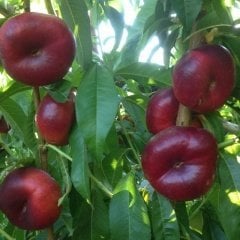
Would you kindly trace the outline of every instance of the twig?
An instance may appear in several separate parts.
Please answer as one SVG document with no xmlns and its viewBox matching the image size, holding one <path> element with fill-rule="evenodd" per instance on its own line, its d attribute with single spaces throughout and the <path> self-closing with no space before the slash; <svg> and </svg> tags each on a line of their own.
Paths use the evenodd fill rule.
<svg viewBox="0 0 240 240">
<path fill-rule="evenodd" d="M 47 149 L 45 140 L 43 138 L 39 132 L 38 130 L 39 146 L 39 156 L 41 168 L 46 171 L 47 171 L 47 153 Z M 41 100 L 40 94 L 39 87 L 35 87 L 33 88 L 34 98 L 34 99 L 35 106 L 36 112 L 38 108 Z"/>
<path fill-rule="evenodd" d="M 30 0 L 24 0 L 23 3 L 24 8 L 24 12 L 30 12 L 31 11 L 30 6 Z"/>
<path fill-rule="evenodd" d="M 47 10 L 49 14 L 55 15 L 55 12 L 51 2 L 51 0 L 45 0 L 45 5 Z"/>
<path fill-rule="evenodd" d="M 177 116 L 176 125 L 179 126 L 188 126 L 190 122 L 191 117 L 191 113 L 189 109 L 185 106 L 181 104 L 179 104 L 178 114 Z"/>
<path fill-rule="evenodd" d="M 61 156 L 62 156 L 68 160 L 72 162 L 72 158 L 60 149 L 54 145 L 48 144 L 46 144 L 46 148 L 47 147 L 55 151 L 56 152 Z"/>
</svg>

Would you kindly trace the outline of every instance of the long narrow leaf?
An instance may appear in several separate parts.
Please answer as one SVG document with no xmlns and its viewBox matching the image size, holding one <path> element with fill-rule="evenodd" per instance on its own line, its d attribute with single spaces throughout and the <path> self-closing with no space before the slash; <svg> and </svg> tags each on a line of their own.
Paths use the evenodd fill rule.
<svg viewBox="0 0 240 240">
<path fill-rule="evenodd" d="M 76 108 L 77 120 L 79 128 L 82 133 L 88 147 L 93 156 L 98 160 L 101 160 L 104 149 L 106 137 L 113 123 L 118 108 L 119 100 L 113 79 L 113 75 L 105 67 L 98 65 L 94 65 L 89 71 L 83 79 L 79 87 L 77 95 Z"/>
</svg>

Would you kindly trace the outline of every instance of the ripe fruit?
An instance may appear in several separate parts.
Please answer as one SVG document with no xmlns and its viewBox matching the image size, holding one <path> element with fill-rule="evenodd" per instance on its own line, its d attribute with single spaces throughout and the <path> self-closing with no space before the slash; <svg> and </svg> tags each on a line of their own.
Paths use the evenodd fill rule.
<svg viewBox="0 0 240 240">
<path fill-rule="evenodd" d="M 165 89 L 161 89 L 156 92 L 151 98 L 149 101 L 146 111 L 146 122 L 148 130 L 152 133 L 155 134 L 164 129 L 174 125 L 176 124 L 176 120 L 178 111 L 179 103 L 177 99 L 175 97 L 172 88 L 167 88 Z"/>
<path fill-rule="evenodd" d="M 58 184 L 49 174 L 42 170 L 31 167 L 24 167 L 22 168 L 18 168 L 7 175 L 0 187 L 0 209 L 8 218 L 11 223 L 23 229 L 30 230 L 44 229 L 51 226 L 56 221 L 60 214 L 60 208 L 58 205 L 58 199 L 60 198 L 61 194 L 60 188 Z"/>
<path fill-rule="evenodd" d="M 166 89 L 161 89 L 156 92 L 151 98 L 148 103 L 148 105 L 146 111 L 146 122 L 148 130 L 153 134 L 156 134 L 166 128 L 176 125 L 176 121 L 178 113 L 179 103 L 174 94 L 172 88 L 164 88 Z M 200 120 L 197 118 L 196 114 L 193 113 L 189 125 L 195 127 L 202 127 Z"/>
<path fill-rule="evenodd" d="M 7 123 L 3 116 L 1 117 L 0 118 L 0 133 L 7 133 L 10 129 L 10 127 Z"/>
<path fill-rule="evenodd" d="M 5 22 L 0 29 L 0 57 L 3 65 L 9 75 L 14 79 L 28 85 L 37 86 L 47 85 L 61 80 L 67 72 L 74 58 L 75 52 L 75 42 L 72 34 L 65 23 L 59 18 L 52 15 L 39 13 L 29 12 L 12 17 Z"/>
<path fill-rule="evenodd" d="M 170 199 L 176 201 L 182 201 L 191 200 L 199 197 L 207 192 L 213 183 L 215 172 L 217 156 L 217 146 L 215 138 L 210 133 L 203 129 L 191 127 L 170 127 L 153 136 L 145 147 L 142 157 L 142 166 L 145 176 L 153 187 L 160 193 Z"/>
<path fill-rule="evenodd" d="M 69 99 L 65 102 L 57 102 L 48 94 L 43 98 L 40 104 L 36 114 L 36 125 L 41 135 L 48 143 L 56 145 L 64 145 L 68 143 L 69 134 L 75 118 L 75 112 L 74 95 L 75 94 L 71 93 Z"/>
<path fill-rule="evenodd" d="M 197 112 L 202 113 L 213 111 L 222 106 L 230 95 L 233 89 L 235 80 L 235 69 L 233 59 L 229 51 L 224 47 L 217 45 L 205 45 L 191 50 L 179 60 L 174 69 L 173 74 L 173 87 L 174 93 L 179 102 Z"/>
</svg>

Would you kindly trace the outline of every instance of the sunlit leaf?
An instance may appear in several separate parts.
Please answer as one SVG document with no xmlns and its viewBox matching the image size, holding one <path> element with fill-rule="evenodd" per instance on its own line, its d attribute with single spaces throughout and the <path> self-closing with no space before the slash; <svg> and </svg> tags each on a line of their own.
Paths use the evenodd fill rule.
<svg viewBox="0 0 240 240">
<path fill-rule="evenodd" d="M 223 228 L 228 239 L 238 239 L 240 232 L 240 207 L 239 209 L 240 203 L 240 165 L 235 156 L 227 154 L 221 154 L 221 158 L 219 164 L 219 173 L 218 171 L 219 182 L 214 189 L 214 191 L 210 195 L 210 202 L 214 207 L 218 215 L 219 220 Z"/>
</svg>

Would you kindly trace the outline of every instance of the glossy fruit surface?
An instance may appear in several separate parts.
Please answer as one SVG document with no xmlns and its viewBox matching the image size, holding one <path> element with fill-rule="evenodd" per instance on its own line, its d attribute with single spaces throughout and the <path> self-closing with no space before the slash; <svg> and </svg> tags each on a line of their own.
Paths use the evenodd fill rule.
<svg viewBox="0 0 240 240">
<path fill-rule="evenodd" d="M 48 93 L 42 100 L 37 111 L 36 116 L 36 124 L 39 131 L 41 135 L 48 143 L 56 145 L 64 145 L 68 143 L 69 134 L 75 118 L 75 109 L 74 100 L 72 96 L 65 102 L 56 102 Z"/>
<path fill-rule="evenodd" d="M 166 128 L 167 128 L 176 124 L 176 120 L 179 106 L 179 102 L 178 101 L 175 97 L 172 88 L 164 88 L 166 89 L 161 89 L 156 92 L 151 98 L 149 101 L 146 111 L 146 122 L 148 130 L 152 133 L 155 134 Z"/>
<path fill-rule="evenodd" d="M 176 201 L 182 201 L 191 200 L 199 197 L 207 192 L 210 188 L 214 180 L 217 156 L 217 144 L 215 138 L 207 131 L 201 128 L 187 127 L 170 127 L 153 136 L 147 144 L 143 152 L 142 159 L 142 167 L 145 175 L 154 189 L 169 199 Z"/>
<path fill-rule="evenodd" d="M 179 102 L 193 110 L 200 113 L 204 113 L 213 111 L 222 106 L 231 94 L 234 86 L 235 78 L 235 68 L 233 59 L 229 51 L 224 47 L 217 45 L 205 45 L 194 49 L 193 49 L 183 56 L 176 65 L 173 72 L 173 87 L 174 93 Z"/>
<path fill-rule="evenodd" d="M 5 117 L 0 117 L 0 133 L 8 133 L 9 129 L 10 131 L 10 126 L 9 126 L 4 118 Z"/>
<path fill-rule="evenodd" d="M 60 188 L 57 182 L 46 172 L 36 168 L 30 167 L 22 167 L 24 168 L 19 168 L 9 173 L 0 186 L 0 209 L 8 218 L 11 223 L 22 229 L 33 230 L 41 229 L 49 227 L 56 221 L 60 214 L 60 209 L 58 206 L 58 199 L 60 198 L 61 194 Z"/>
<path fill-rule="evenodd" d="M 32 12 L 28 12 L 10 18 L 4 23 L 0 29 L 0 57 L 3 65 L 9 75 L 15 80 L 19 81 L 28 85 L 37 86 L 47 85 L 61 80 L 68 71 L 74 58 L 75 52 L 75 41 L 73 35 L 70 31 L 65 23 L 59 18 L 52 15 Z"/>
</svg>

